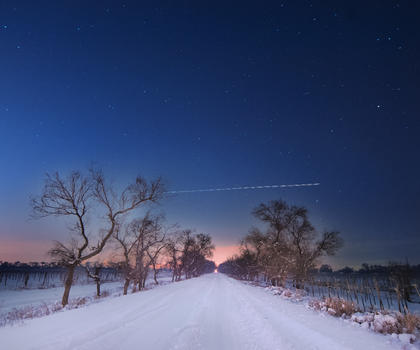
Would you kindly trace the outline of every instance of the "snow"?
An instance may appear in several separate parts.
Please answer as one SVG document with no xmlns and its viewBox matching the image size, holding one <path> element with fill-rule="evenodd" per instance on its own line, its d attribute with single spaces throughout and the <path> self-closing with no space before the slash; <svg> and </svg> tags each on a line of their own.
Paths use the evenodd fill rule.
<svg viewBox="0 0 420 350">
<path fill-rule="evenodd" d="M 403 333 L 398 335 L 399 340 L 404 344 L 409 344 L 413 341 L 415 340 L 415 336 L 412 334 Z"/>
<path fill-rule="evenodd" d="M 81 308 L 56 313 L 52 315 L 27 321 L 23 324 L 0 328 L 1 348 L 18 350 L 23 349 L 68 349 L 83 350 L 132 349 L 136 348 L 149 349 L 207 349 L 211 350 L 254 349 L 320 349 L 325 350 L 350 349 L 401 349 L 403 341 L 407 349 L 413 346 L 407 336 L 394 337 L 381 335 L 353 325 L 349 322 L 307 309 L 303 303 L 294 303 L 255 287 L 230 278 L 225 275 L 215 273 L 181 282 L 169 284 L 150 290 L 116 298 L 112 298 Z"/>
<path fill-rule="evenodd" d="M 0 316 L 16 308 L 20 309 L 28 306 L 32 306 L 36 307 L 45 304 L 52 304 L 56 302 L 60 302 L 63 294 L 63 287 L 53 287 L 55 288 L 39 289 L 0 289 Z M 71 287 L 70 296 L 70 300 L 85 297 L 94 297 L 96 294 L 96 285 L 92 282 L 89 284 L 76 284 Z M 101 293 L 107 292 L 109 295 L 122 294 L 123 286 L 123 281 L 119 281 L 117 282 L 107 282 L 101 284 Z M 161 272 L 158 277 L 159 283 L 167 283 L 172 279 L 172 274 L 167 272 Z M 154 285 L 154 281 L 152 276 L 149 276 L 146 282 L 146 287 L 150 287 Z"/>
<path fill-rule="evenodd" d="M 9 311 L 15 308 L 19 308 L 32 305 L 33 306 L 37 306 L 45 303 L 49 304 L 61 300 L 63 292 L 63 287 L 55 287 L 57 288 L 39 289 L 30 289 L 8 290 L 0 290 L 0 315 Z M 92 284 L 87 284 L 83 285 L 72 285 L 70 297 L 73 298 L 91 296 L 96 295 L 96 285 Z M 122 282 L 109 282 L 101 285 L 101 291 L 103 292 L 108 291 L 111 295 L 118 291 L 122 290 Z"/>
</svg>

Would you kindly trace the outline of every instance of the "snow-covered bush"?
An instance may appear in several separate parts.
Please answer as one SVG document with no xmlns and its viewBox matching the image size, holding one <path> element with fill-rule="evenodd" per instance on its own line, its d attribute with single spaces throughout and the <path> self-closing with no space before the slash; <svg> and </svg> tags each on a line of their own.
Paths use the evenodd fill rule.
<svg viewBox="0 0 420 350">
<path fill-rule="evenodd" d="M 397 333 L 402 333 L 401 330 L 401 325 L 396 316 L 397 315 L 389 314 L 388 314 L 379 313 L 375 314 L 374 319 L 372 325 L 373 330 L 380 333 L 387 334 Z"/>
<path fill-rule="evenodd" d="M 418 333 L 420 329 L 420 316 L 413 314 L 402 314 L 398 312 L 381 311 L 383 312 L 369 313 L 356 313 L 351 316 L 352 321 L 361 325 L 362 327 L 369 328 L 377 332 L 384 334 L 394 334 L 399 335 L 408 334 L 412 334 L 414 337 L 410 337 L 410 339 L 415 339 L 414 335 Z"/>
<path fill-rule="evenodd" d="M 280 294 L 284 297 L 289 298 L 293 297 L 294 293 L 290 290 L 285 290 Z"/>
<path fill-rule="evenodd" d="M 322 300 L 318 299 L 311 299 L 308 304 L 309 308 L 316 310 L 324 311 L 325 309 L 325 304 Z"/>
</svg>

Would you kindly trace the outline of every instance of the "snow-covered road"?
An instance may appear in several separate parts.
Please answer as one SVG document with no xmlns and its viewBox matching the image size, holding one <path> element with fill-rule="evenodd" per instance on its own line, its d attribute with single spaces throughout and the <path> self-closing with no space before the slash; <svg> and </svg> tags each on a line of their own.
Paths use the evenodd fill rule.
<svg viewBox="0 0 420 350">
<path fill-rule="evenodd" d="M 9 350 L 30 349 L 55 350 L 59 349 L 114 350 L 143 349 L 147 350 L 174 349 L 244 350 L 249 349 L 320 349 L 324 350 L 353 349 L 396 349 L 397 345 L 389 345 L 387 337 L 347 324 L 340 320 L 308 310 L 302 305 L 293 303 L 272 295 L 259 288 L 247 285 L 221 274 L 211 274 L 197 278 L 167 285 L 151 290 L 122 297 L 113 298 L 84 308 L 57 313 L 53 315 L 28 321 L 24 324 L 0 329 L 1 348 Z"/>
</svg>

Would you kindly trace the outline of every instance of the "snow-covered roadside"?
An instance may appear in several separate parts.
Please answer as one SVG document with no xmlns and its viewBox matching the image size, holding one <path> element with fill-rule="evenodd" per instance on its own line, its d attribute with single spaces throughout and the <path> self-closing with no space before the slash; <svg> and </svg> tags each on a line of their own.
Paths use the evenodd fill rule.
<svg viewBox="0 0 420 350">
<path fill-rule="evenodd" d="M 278 296 L 291 302 L 303 304 L 307 308 L 318 312 L 327 317 L 336 317 L 341 318 L 342 322 L 374 332 L 381 333 L 391 341 L 399 343 L 405 349 L 411 348 L 416 349 L 420 349 L 420 332 L 418 327 L 412 327 L 412 323 L 417 322 L 420 315 L 416 314 L 405 316 L 398 312 L 388 310 L 372 312 L 360 312 L 355 305 L 344 300 L 336 298 L 329 298 L 326 300 L 322 300 L 316 297 L 311 297 L 303 290 L 296 290 L 282 287 L 264 286 L 254 282 L 244 282 L 243 283 L 263 288 L 272 295 Z M 409 322 L 412 321 L 409 329 L 403 321 L 407 321 L 407 317 Z"/>
</svg>

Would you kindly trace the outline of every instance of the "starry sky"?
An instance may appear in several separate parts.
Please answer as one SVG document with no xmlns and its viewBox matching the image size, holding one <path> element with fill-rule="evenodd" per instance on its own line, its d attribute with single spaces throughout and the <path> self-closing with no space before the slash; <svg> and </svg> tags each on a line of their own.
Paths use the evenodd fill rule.
<svg viewBox="0 0 420 350">
<path fill-rule="evenodd" d="M 333 229 L 341 231 L 346 244 L 338 256 L 327 261 L 336 266 L 404 260 L 419 264 L 420 151 L 420 33 L 418 29 L 420 6 L 416 1 L 208 1 L 116 1 L 1 1 L 0 6 L 0 260 L 42 260 L 51 240 L 66 238 L 67 232 L 54 220 L 29 221 L 29 195 L 40 193 L 45 173 L 57 170 L 63 173 L 97 164 L 117 183 L 125 183 L 139 173 L 149 178 L 162 176 L 169 191 L 220 187 L 321 182 L 318 187 L 181 194 L 167 198 L 159 208 L 170 222 L 211 234 L 218 248 L 219 263 L 256 222 L 250 215 L 251 209 L 261 202 L 281 198 L 293 204 L 306 206 L 318 230 Z"/>
</svg>

